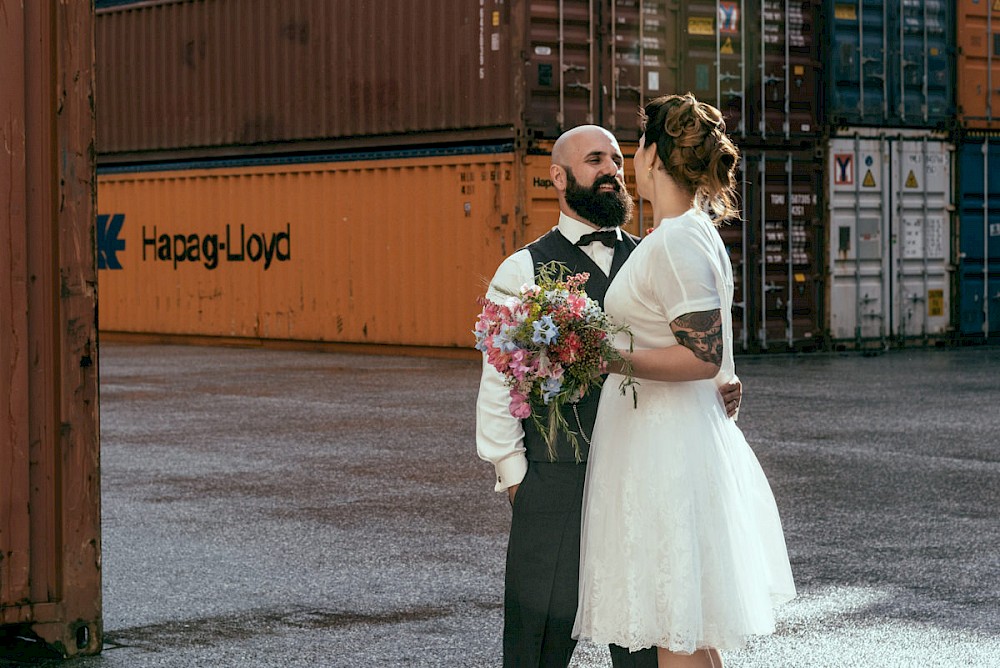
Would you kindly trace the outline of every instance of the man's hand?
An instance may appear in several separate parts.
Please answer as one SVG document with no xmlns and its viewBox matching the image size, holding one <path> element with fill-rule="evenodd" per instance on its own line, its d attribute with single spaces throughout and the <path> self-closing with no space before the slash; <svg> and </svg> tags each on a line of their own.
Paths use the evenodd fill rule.
<svg viewBox="0 0 1000 668">
<path fill-rule="evenodd" d="M 519 484 L 515 484 L 508 488 L 507 488 L 509 500 L 510 504 L 513 505 L 514 499 L 518 490 Z"/>
<path fill-rule="evenodd" d="M 738 381 L 719 387 L 719 393 L 723 400 L 728 417 L 732 418 L 735 416 L 740 406 L 742 397 L 742 383 Z"/>
</svg>

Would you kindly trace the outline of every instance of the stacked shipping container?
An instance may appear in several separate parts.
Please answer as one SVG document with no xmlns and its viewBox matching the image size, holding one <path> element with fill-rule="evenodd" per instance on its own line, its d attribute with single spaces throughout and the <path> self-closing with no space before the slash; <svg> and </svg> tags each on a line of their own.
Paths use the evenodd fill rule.
<svg viewBox="0 0 1000 668">
<path fill-rule="evenodd" d="M 960 75 L 957 82 L 958 117 L 960 122 L 957 144 L 957 203 L 958 330 L 963 337 L 985 338 L 1000 336 L 1000 105 L 996 104 L 1000 83 L 1000 8 L 994 2 L 963 0 L 957 3 L 957 59 Z"/>
<path fill-rule="evenodd" d="M 551 225 L 556 215 L 545 166 L 548 143 L 569 126 L 592 122 L 613 129 L 625 148 L 638 137 L 636 113 L 643 100 L 685 90 L 720 107 L 744 155 L 741 183 L 745 220 L 720 230 L 733 258 L 737 282 L 736 339 L 744 350 L 782 349 L 940 339 L 948 333 L 956 291 L 952 276 L 951 147 L 944 133 L 954 112 L 954 9 L 944 1 L 722 0 L 585 0 L 363 3 L 170 0 L 132 5 L 110 2 L 98 12 L 101 196 L 107 268 L 102 274 L 102 324 L 106 330 L 465 347 L 476 294 L 501 258 Z M 142 230 L 179 230 L 193 220 L 198 191 L 210 200 L 214 227 L 258 229 L 260 241 L 244 255 L 266 259 L 268 235 L 285 234 L 295 249 L 288 260 L 225 267 L 250 274 L 220 284 L 194 265 L 151 260 L 159 247 Z M 386 323 L 400 291 L 368 296 L 368 314 L 352 312 L 341 299 L 309 313 L 302 307 L 307 278 L 326 274 L 324 290 L 356 295 L 366 266 L 422 272 L 406 254 L 448 263 L 433 270 L 439 280 L 470 287 L 449 292 L 432 322 L 418 323 L 411 315 Z M 346 217 L 380 242 L 355 247 L 326 238 Z M 405 252 L 396 255 L 389 234 L 401 224 L 410 230 Z M 467 258 L 435 251 L 451 237 L 462 238 Z M 293 211 L 283 203 L 298 192 L 313 206 Z M 344 216 L 338 192 L 352 192 L 355 209 Z M 205 318 L 215 303 L 230 315 Z M 257 298 L 239 294 L 257 284 Z M 415 284 L 412 301 L 427 298 Z M 351 248 L 332 271 L 329 262 Z"/>
<path fill-rule="evenodd" d="M 828 256 L 829 334 L 835 343 L 879 347 L 914 340 L 925 342 L 950 337 L 953 283 L 951 241 L 953 203 L 951 173 L 952 147 L 945 132 L 953 116 L 953 48 L 954 6 L 944 0 L 887 0 L 879 2 L 828 0 L 826 4 L 828 53 L 826 80 L 830 129 L 826 146 L 828 209 L 827 232 Z"/>
</svg>

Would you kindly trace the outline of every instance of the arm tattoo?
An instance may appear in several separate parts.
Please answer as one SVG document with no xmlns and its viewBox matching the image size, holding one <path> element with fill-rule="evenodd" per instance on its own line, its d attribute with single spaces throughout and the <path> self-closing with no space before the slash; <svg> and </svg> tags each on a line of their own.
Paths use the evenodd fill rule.
<svg viewBox="0 0 1000 668">
<path fill-rule="evenodd" d="M 721 311 L 717 309 L 712 311 L 694 312 L 680 316 L 673 321 L 670 326 L 679 344 L 684 346 L 691 350 L 698 359 L 721 367 L 723 356 L 723 344 Z"/>
</svg>

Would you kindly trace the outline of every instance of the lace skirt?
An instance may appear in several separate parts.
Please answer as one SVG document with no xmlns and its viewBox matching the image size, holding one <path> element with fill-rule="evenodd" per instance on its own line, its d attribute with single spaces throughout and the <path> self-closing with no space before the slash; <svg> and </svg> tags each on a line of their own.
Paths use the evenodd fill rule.
<svg viewBox="0 0 1000 668">
<path fill-rule="evenodd" d="M 689 654 L 700 648 L 735 649 L 744 645 L 748 636 L 774 632 L 774 606 L 796 596 L 778 513 L 767 479 L 738 426 L 726 417 L 713 382 L 667 383 L 641 382 L 638 409 L 633 409 L 631 394 L 622 398 L 618 389 L 619 378 L 611 375 L 605 383 L 589 459 L 584 502 L 579 605 L 573 634 L 600 644 L 613 643 L 634 650 L 655 646 Z"/>
</svg>

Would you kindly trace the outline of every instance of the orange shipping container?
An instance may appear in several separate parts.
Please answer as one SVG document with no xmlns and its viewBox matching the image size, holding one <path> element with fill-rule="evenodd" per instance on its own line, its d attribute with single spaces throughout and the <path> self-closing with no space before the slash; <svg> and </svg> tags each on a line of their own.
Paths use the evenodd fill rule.
<svg viewBox="0 0 1000 668">
<path fill-rule="evenodd" d="M 554 190 L 548 180 L 549 156 L 511 152 L 420 156 L 299 164 L 278 164 L 169 171 L 103 174 L 99 181 L 100 320 L 103 332 L 235 338 L 241 339 L 470 349 L 478 298 L 501 259 L 556 224 L 558 209 Z"/>
<path fill-rule="evenodd" d="M 963 127 L 970 129 L 1000 129 L 1000 58 L 996 49 L 1000 42 L 1000 8 L 997 3 L 977 0 L 959 0 L 957 12 L 957 59 L 956 94 L 959 120 Z"/>
</svg>

